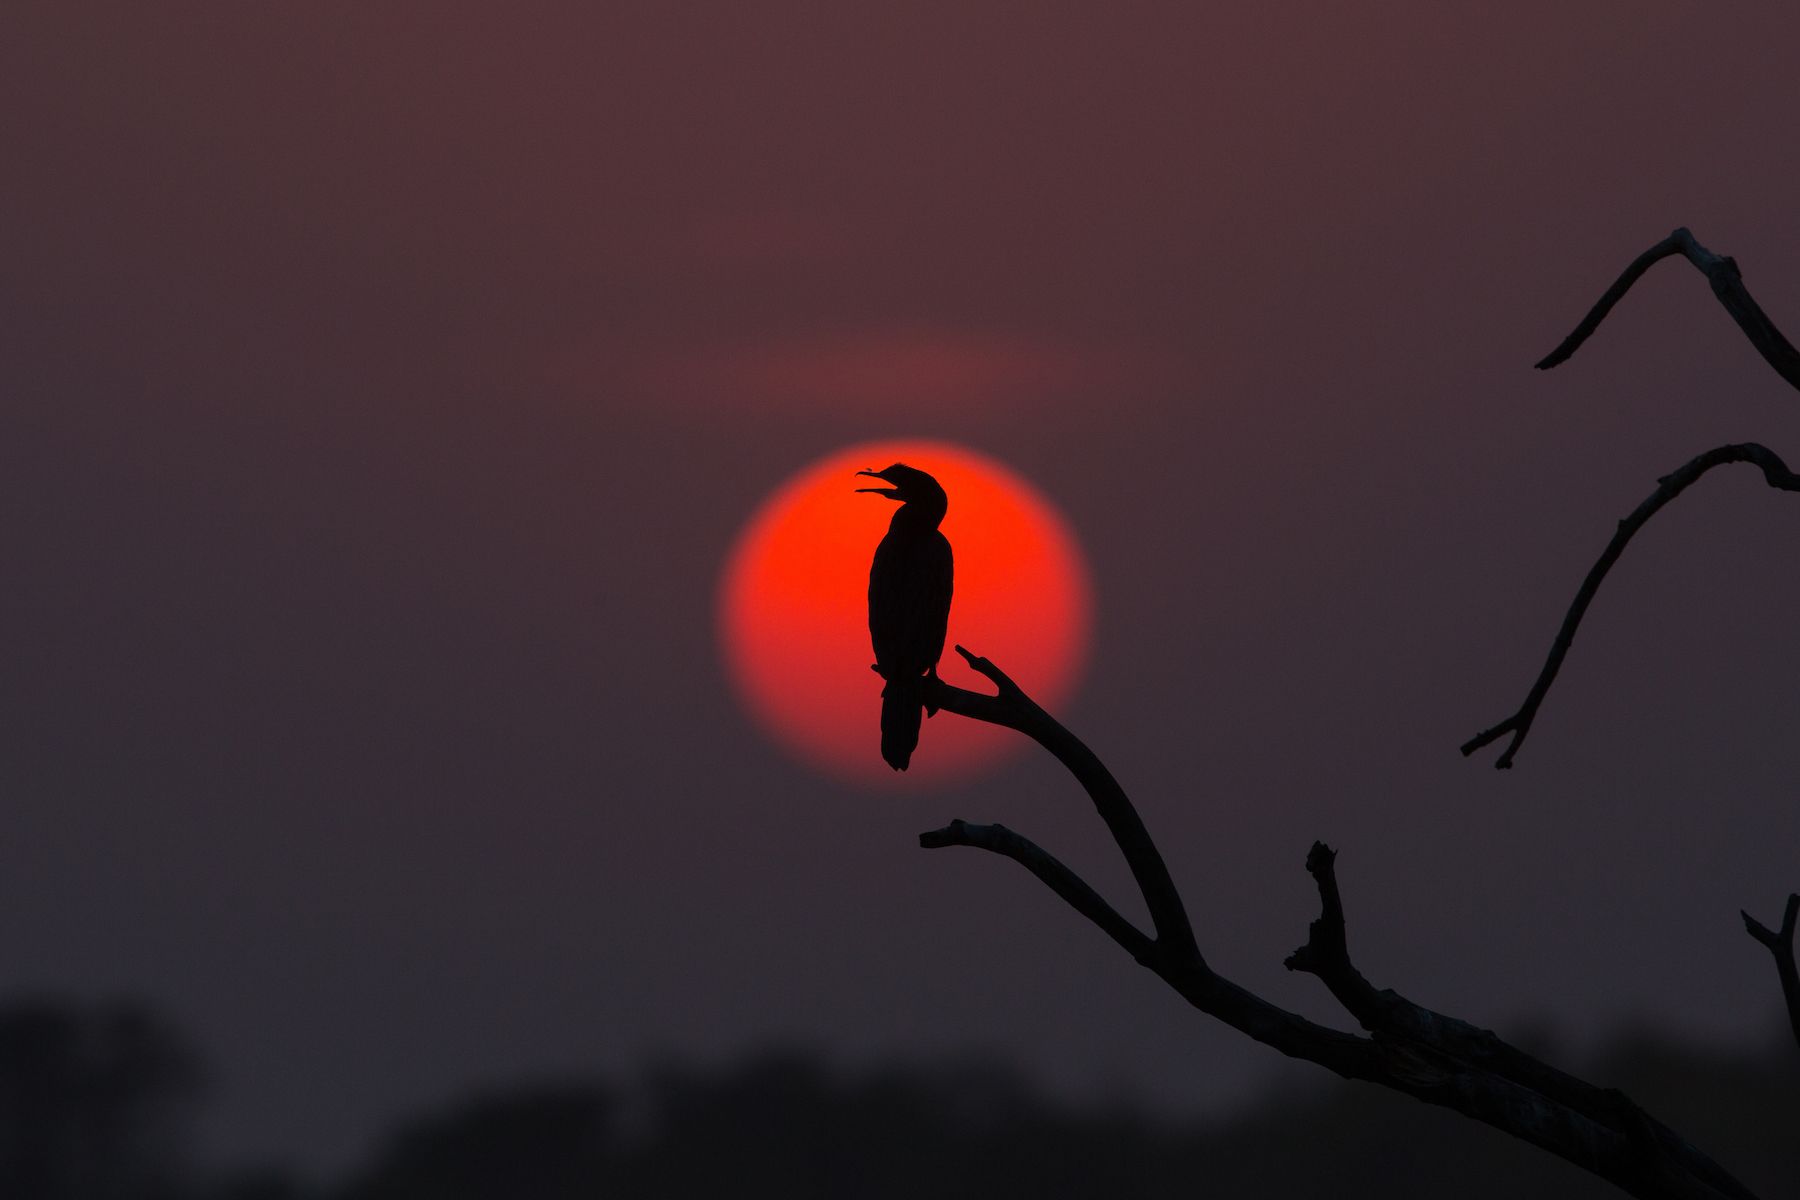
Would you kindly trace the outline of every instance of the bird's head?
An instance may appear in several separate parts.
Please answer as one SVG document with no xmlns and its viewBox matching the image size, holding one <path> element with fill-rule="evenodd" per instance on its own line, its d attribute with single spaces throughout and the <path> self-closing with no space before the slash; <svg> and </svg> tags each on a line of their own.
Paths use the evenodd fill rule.
<svg viewBox="0 0 1800 1200">
<path fill-rule="evenodd" d="M 942 488 L 932 476 L 926 472 L 902 463 L 896 463 L 882 470 L 861 470 L 856 475 L 878 478 L 894 486 L 886 488 L 872 487 L 856 489 L 857 491 L 878 494 L 904 504 L 918 501 L 931 507 L 944 504 L 945 494 Z"/>
</svg>

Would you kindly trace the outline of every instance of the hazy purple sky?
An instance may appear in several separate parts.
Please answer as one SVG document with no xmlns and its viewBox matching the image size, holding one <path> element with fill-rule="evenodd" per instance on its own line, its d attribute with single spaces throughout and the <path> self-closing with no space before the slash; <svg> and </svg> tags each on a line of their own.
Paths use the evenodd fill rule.
<svg viewBox="0 0 1800 1200">
<path fill-rule="evenodd" d="M 1679 223 L 1738 260 L 1766 309 L 1800 334 L 1800 161 L 1792 154 L 1800 9 L 1670 4 L 1018 4 L 379 4 L 16 4 L 0 22 L 0 796 L 0 985 L 149 996 L 197 1034 L 217 1060 L 222 1148 L 342 1163 L 390 1116 L 483 1080 L 628 1067 L 658 1053 L 710 1060 L 781 1038 L 859 1058 L 980 1048 L 1015 1055 L 1067 1093 L 1133 1092 L 1178 1106 L 1226 1106 L 1279 1073 L 1276 1056 L 1193 1013 L 1013 866 L 972 852 L 920 853 L 914 835 L 953 816 L 1004 821 L 1039 839 L 1136 912 L 1114 853 L 1072 782 L 1035 756 L 962 790 L 853 793 L 766 745 L 725 687 L 711 620 L 720 562 L 750 508 L 794 470 L 849 441 L 901 433 L 960 441 L 1019 469 L 1064 508 L 1096 567 L 1096 664 L 1066 717 L 1132 790 L 1185 890 L 1210 962 L 1283 1005 L 1341 1021 L 1317 981 L 1281 970 L 1316 907 L 1301 861 L 1315 836 L 1338 845 L 1355 954 L 1374 981 L 1502 1031 L 1542 1016 L 1578 1042 L 1630 1018 L 1733 1044 L 1766 1040 L 1776 1021 L 1775 975 L 1735 910 L 1773 917 L 1800 879 L 1799 503 L 1725 471 L 1660 516 L 1613 575 L 1514 773 L 1457 757 L 1456 745 L 1518 704 L 1581 573 L 1656 477 L 1717 442 L 1755 439 L 1800 456 L 1800 400 L 1759 362 L 1685 263 L 1659 266 L 1576 361 L 1548 376 L 1530 370 L 1628 260 Z"/>
</svg>

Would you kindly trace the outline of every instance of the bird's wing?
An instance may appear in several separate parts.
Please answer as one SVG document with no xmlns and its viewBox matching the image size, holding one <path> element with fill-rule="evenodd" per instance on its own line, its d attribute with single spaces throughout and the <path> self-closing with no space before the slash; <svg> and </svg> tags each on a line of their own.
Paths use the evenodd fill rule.
<svg viewBox="0 0 1800 1200">
<path fill-rule="evenodd" d="M 878 547 L 871 568 L 869 594 L 869 626 L 877 661 L 884 674 L 895 676 L 919 675 L 931 667 L 942 653 L 954 578 L 949 542 L 936 530 L 930 536 L 917 538 L 886 537 Z"/>
<path fill-rule="evenodd" d="M 921 649 L 926 657 L 927 667 L 935 664 L 941 656 L 947 635 L 947 623 L 952 601 L 954 576 L 953 556 L 950 544 L 941 532 L 936 533 L 926 548 L 926 560 L 920 573 L 925 579 L 926 595 L 923 609 L 925 623 L 921 633 Z"/>
</svg>

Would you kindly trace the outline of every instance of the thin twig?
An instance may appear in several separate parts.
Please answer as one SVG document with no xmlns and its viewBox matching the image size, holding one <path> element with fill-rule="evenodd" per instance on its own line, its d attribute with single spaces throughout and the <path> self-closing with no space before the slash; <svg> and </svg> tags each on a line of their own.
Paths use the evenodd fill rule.
<svg viewBox="0 0 1800 1200">
<path fill-rule="evenodd" d="M 1567 612 L 1544 665 L 1520 709 L 1511 716 L 1476 735 L 1460 747 L 1464 757 L 1510 732 L 1512 740 L 1494 763 L 1497 769 L 1509 769 L 1573 641 L 1577 628 L 1603 580 L 1633 535 L 1658 511 L 1715 466 L 1744 461 L 1760 467 L 1768 486 L 1783 491 L 1800 491 L 1800 478 L 1772 451 L 1756 442 L 1719 446 L 1695 458 L 1659 480 L 1656 490 L 1619 524 L 1608 545 L 1588 573 Z"/>
<path fill-rule="evenodd" d="M 1737 262 L 1731 257 L 1718 255 L 1699 244 L 1687 228 L 1682 227 L 1635 259 L 1559 346 L 1535 365 L 1540 370 L 1549 370 L 1570 358 L 1600 324 L 1633 284 L 1657 261 L 1680 253 L 1707 277 L 1715 295 L 1763 358 L 1791 386 L 1800 391 L 1800 353 L 1770 320 L 1745 287 Z"/>
<path fill-rule="evenodd" d="M 1747 930 L 1752 937 L 1769 949 L 1775 959 L 1787 1010 L 1796 1041 L 1800 1044 L 1800 971 L 1796 968 L 1795 945 L 1796 920 L 1800 915 L 1800 894 L 1789 894 L 1779 933 L 1771 930 L 1740 909 Z"/>
<path fill-rule="evenodd" d="M 933 849 L 954 846 L 968 846 L 1000 854 L 1021 864 L 1079 913 L 1091 921 L 1140 962 L 1149 963 L 1154 951 L 1154 941 L 1122 916 L 1073 870 L 1026 838 L 1000 824 L 972 824 L 958 819 L 941 829 L 920 834 L 919 843 L 922 848 Z"/>
</svg>

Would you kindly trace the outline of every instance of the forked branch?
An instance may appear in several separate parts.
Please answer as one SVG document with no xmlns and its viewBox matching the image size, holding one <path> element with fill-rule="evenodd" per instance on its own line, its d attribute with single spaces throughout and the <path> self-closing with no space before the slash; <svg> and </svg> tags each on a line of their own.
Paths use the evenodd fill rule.
<svg viewBox="0 0 1800 1200">
<path fill-rule="evenodd" d="M 1543 1063 L 1483 1029 L 1425 1008 L 1390 990 L 1376 990 L 1350 960 L 1344 909 L 1335 873 L 1335 852 L 1316 842 L 1305 862 L 1320 892 L 1321 916 L 1311 925 L 1306 943 L 1286 959 L 1290 969 L 1317 975 L 1365 1033 L 1341 1032 L 1286 1011 L 1218 974 L 1204 961 L 1169 873 L 1130 800 L 1097 757 L 992 663 L 959 647 L 957 653 L 998 688 L 991 696 L 928 680 L 926 703 L 956 714 L 1022 731 L 1054 754 L 1086 789 L 1130 866 L 1156 925 L 1156 937 L 1146 937 L 1072 870 L 1028 839 L 1004 827 L 958 821 L 919 836 L 923 848 L 968 846 L 1016 860 L 1200 1011 L 1291 1057 L 1311 1061 L 1346 1078 L 1372 1082 L 1454 1111 L 1528 1141 L 1641 1197 L 1752 1200 L 1749 1192 L 1726 1172 L 1618 1092 L 1596 1087 Z"/>
<path fill-rule="evenodd" d="M 1769 949 L 1775 960 L 1786 1007 L 1796 1042 L 1800 1044 L 1800 973 L 1797 973 L 1795 951 L 1796 920 L 1800 915 L 1800 894 L 1790 894 L 1779 931 L 1772 931 L 1745 912 L 1741 911 L 1747 932 L 1760 943 Z"/>
<path fill-rule="evenodd" d="M 1747 462 L 1761 468 L 1767 486 L 1786 491 L 1800 491 L 1800 478 L 1772 451 L 1756 442 L 1721 446 L 1698 456 L 1659 480 L 1656 490 L 1628 516 L 1620 521 L 1609 543 L 1587 575 L 1569 607 L 1540 672 L 1520 708 L 1508 718 L 1476 735 L 1460 747 L 1464 757 L 1510 733 L 1511 741 L 1495 761 L 1496 768 L 1507 769 L 1528 734 L 1540 706 L 1551 687 L 1575 637 L 1578 626 L 1606 576 L 1631 539 L 1653 515 L 1712 468 L 1729 463 Z"/>
<path fill-rule="evenodd" d="M 1157 942 L 1165 952 L 1198 957 L 1191 926 L 1180 896 L 1160 854 L 1122 788 L 1093 752 L 1028 697 L 1008 676 L 985 657 L 976 656 L 959 645 L 954 648 L 970 667 L 994 683 L 998 692 L 990 696 L 947 685 L 933 675 L 927 683 L 926 701 L 929 706 L 1016 730 L 1038 742 L 1064 765 L 1087 791 L 1125 858 L 1154 921 Z"/>
</svg>

